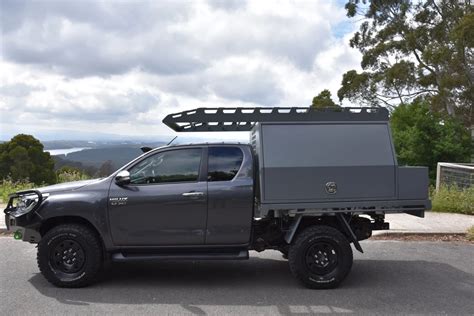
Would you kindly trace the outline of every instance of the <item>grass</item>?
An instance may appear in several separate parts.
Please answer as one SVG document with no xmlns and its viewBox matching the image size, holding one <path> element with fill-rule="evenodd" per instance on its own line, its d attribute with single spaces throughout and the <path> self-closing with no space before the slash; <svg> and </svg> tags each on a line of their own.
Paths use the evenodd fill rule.
<svg viewBox="0 0 474 316">
<path fill-rule="evenodd" d="M 69 170 L 67 171 L 63 171 L 57 174 L 57 178 L 59 183 L 77 181 L 90 179 L 90 177 L 84 174 L 79 171 L 73 170 Z"/>
<path fill-rule="evenodd" d="M 471 226 L 468 230 L 466 236 L 466 238 L 470 241 L 474 241 L 474 226 Z"/>
<path fill-rule="evenodd" d="M 474 215 L 474 186 L 466 189 L 461 189 L 455 186 L 441 186 L 438 191 L 432 190 L 431 196 L 432 204 L 432 211 L 438 212 L 459 213 L 463 214 Z"/>
<path fill-rule="evenodd" d="M 27 180 L 18 181 L 14 181 L 9 178 L 5 178 L 7 179 L 0 180 L 0 197 L 3 203 L 7 203 L 8 201 L 8 195 L 9 195 L 17 191 L 29 189 L 34 188 L 36 185 L 32 183 Z"/>
<path fill-rule="evenodd" d="M 0 180 L 0 200 L 4 203 L 8 203 L 8 196 L 13 193 L 22 190 L 30 189 L 40 187 L 48 184 L 37 185 L 26 180 L 15 181 L 10 178 L 5 178 L 7 179 Z M 90 179 L 90 177 L 79 172 L 72 170 L 67 171 L 63 171 L 57 174 L 58 183 L 68 182 L 82 180 Z"/>
</svg>

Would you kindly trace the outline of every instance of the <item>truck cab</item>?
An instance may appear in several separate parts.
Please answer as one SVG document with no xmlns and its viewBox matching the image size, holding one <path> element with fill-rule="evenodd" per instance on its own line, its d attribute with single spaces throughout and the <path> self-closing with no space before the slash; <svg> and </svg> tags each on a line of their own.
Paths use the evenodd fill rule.
<svg viewBox="0 0 474 316">
<path fill-rule="evenodd" d="M 114 246 L 119 247 L 148 246 L 196 246 L 231 245 L 246 247 L 250 242 L 250 234 L 253 216 L 253 186 L 254 182 L 252 153 L 249 145 L 235 144 L 201 144 L 199 145 L 173 146 L 158 149 L 151 152 L 123 168 L 117 174 L 126 174 L 128 181 L 110 181 L 108 212 L 108 217 Z"/>
</svg>

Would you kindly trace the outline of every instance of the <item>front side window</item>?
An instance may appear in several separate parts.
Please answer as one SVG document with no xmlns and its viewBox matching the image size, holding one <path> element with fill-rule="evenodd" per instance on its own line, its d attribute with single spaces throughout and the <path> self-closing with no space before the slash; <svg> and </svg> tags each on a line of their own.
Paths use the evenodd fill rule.
<svg viewBox="0 0 474 316">
<path fill-rule="evenodd" d="M 155 154 L 146 158 L 134 166 L 129 170 L 132 184 L 151 184 L 198 181 L 202 149 L 198 148 L 193 148 L 191 149 L 178 149 Z"/>
<path fill-rule="evenodd" d="M 243 160 L 243 153 L 241 149 L 237 147 L 210 147 L 209 150 L 208 175 L 208 181 L 229 181 L 233 179 L 239 170 Z"/>
</svg>

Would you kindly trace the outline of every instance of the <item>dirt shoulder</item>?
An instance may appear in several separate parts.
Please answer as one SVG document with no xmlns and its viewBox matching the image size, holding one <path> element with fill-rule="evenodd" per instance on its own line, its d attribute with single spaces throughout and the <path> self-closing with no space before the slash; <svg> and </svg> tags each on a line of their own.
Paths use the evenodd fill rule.
<svg viewBox="0 0 474 316">
<path fill-rule="evenodd" d="M 437 233 L 388 233 L 386 234 L 382 234 L 374 236 L 369 239 L 374 240 L 386 240 L 409 241 L 430 241 L 453 242 L 458 242 L 472 244 L 474 245 L 474 240 L 470 241 L 465 233 L 462 234 L 458 233 L 451 234 Z"/>
</svg>

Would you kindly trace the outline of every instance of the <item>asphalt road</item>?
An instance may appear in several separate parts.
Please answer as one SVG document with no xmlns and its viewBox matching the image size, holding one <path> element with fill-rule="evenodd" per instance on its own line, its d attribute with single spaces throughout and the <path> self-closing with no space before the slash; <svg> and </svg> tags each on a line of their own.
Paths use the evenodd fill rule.
<svg viewBox="0 0 474 316">
<path fill-rule="evenodd" d="M 151 314 L 161 315 L 172 314 L 223 315 L 227 314 L 250 315 L 292 315 L 328 313 L 385 314 L 474 314 L 474 245 L 437 242 L 406 242 L 368 241 L 362 243 L 366 254 L 355 253 L 355 261 L 351 273 L 339 289 L 317 291 L 303 288 L 291 277 L 286 261 L 276 252 L 253 253 L 249 261 L 186 262 L 151 264 L 113 264 L 104 274 L 99 284 L 84 289 L 59 289 L 52 286 L 40 275 L 36 266 L 34 246 L 3 236 L 0 240 L 0 313 L 4 315 L 49 314 L 107 314 L 122 315 Z"/>
</svg>

